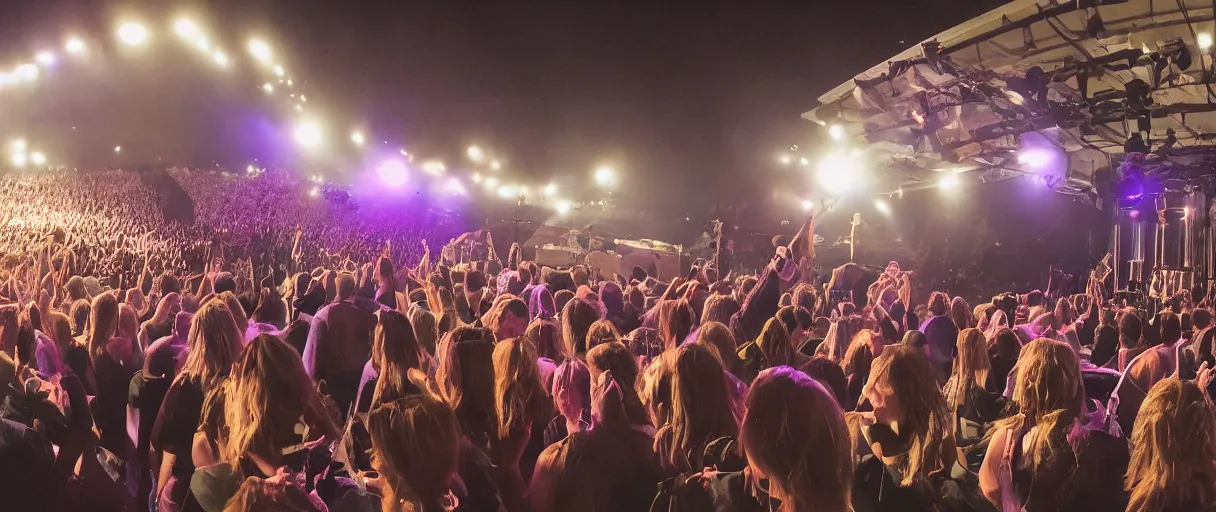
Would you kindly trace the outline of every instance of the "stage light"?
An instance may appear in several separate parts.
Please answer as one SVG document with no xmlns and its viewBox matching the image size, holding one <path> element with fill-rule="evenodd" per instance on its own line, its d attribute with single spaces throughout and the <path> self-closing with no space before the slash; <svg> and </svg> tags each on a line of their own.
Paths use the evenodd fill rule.
<svg viewBox="0 0 1216 512">
<path fill-rule="evenodd" d="M 320 193 L 320 188 L 317 186 L 313 186 L 309 191 L 309 196 L 314 198 L 319 197 Z"/>
<path fill-rule="evenodd" d="M 1017 159 L 1018 163 L 1034 168 L 1042 168 L 1046 166 L 1052 161 L 1054 156 L 1052 152 L 1048 150 L 1040 148 L 1031 148 L 1019 152 Z"/>
<path fill-rule="evenodd" d="M 792 161 L 792 160 L 791 156 L 787 155 L 781 155 L 779 158 L 780 163 L 783 165 L 789 165 Z"/>
<path fill-rule="evenodd" d="M 819 164 L 817 172 L 818 183 L 830 194 L 837 195 L 848 192 L 858 183 L 858 176 L 861 171 L 859 162 L 856 158 L 840 153 L 832 153 L 823 158 Z"/>
<path fill-rule="evenodd" d="M 404 148 L 399 150 L 399 153 L 403 156 L 407 156 L 412 162 L 413 158 Z"/>
<path fill-rule="evenodd" d="M 250 174 L 254 173 L 256 171 L 256 167 L 254 165 L 250 164 L 246 167 L 246 172 Z"/>
<path fill-rule="evenodd" d="M 556 184 L 550 183 L 545 186 L 543 191 L 546 196 L 552 196 L 556 194 L 557 188 Z"/>
<path fill-rule="evenodd" d="M 229 57 L 224 53 L 220 51 L 216 51 L 213 56 L 213 60 L 217 65 L 225 68 L 229 66 L 230 61 Z"/>
<path fill-rule="evenodd" d="M 399 160 L 393 159 L 381 164 L 377 169 L 377 173 L 379 178 L 383 183 L 392 187 L 398 187 L 406 183 L 408 178 L 406 165 Z"/>
<path fill-rule="evenodd" d="M 272 84 L 268 83 L 264 83 L 261 88 L 265 92 L 269 94 L 274 92 L 274 87 Z"/>
<path fill-rule="evenodd" d="M 77 38 L 73 37 L 68 39 L 65 43 L 65 49 L 68 53 L 75 54 L 79 54 L 83 53 L 86 49 L 85 43 L 81 40 Z"/>
<path fill-rule="evenodd" d="M 493 189 L 497 188 L 499 180 L 495 176 L 492 176 L 485 178 L 484 183 L 485 187 L 489 190 L 493 190 Z"/>
<path fill-rule="evenodd" d="M 958 172 L 955 170 L 949 170 L 943 172 L 939 182 L 939 187 L 942 189 L 952 189 L 957 187 L 960 183 L 958 176 Z"/>
<path fill-rule="evenodd" d="M 845 138 L 846 134 L 844 127 L 837 124 L 833 124 L 829 126 L 828 132 L 831 139 L 835 141 L 841 141 Z"/>
<path fill-rule="evenodd" d="M 295 140 L 302 146 L 309 148 L 317 147 L 322 141 L 322 132 L 320 127 L 315 121 L 302 121 L 295 126 L 294 131 Z"/>
<path fill-rule="evenodd" d="M 800 165 L 804 166 L 808 166 L 810 162 L 809 161 L 807 158 L 804 157 L 799 159 L 801 160 L 799 161 Z"/>
<path fill-rule="evenodd" d="M 519 194 L 526 197 L 530 195 L 530 191 L 529 187 L 522 185 L 518 187 L 519 191 Z"/>
<path fill-rule="evenodd" d="M 20 168 L 27 166 L 28 160 L 26 153 L 15 153 L 10 156 L 10 160 L 13 166 Z"/>
<path fill-rule="evenodd" d="M 353 143 L 358 146 L 363 146 L 366 141 L 364 134 L 360 132 L 356 131 L 351 134 L 350 138 Z"/>
<path fill-rule="evenodd" d="M 10 142 L 11 151 L 18 152 L 25 152 L 27 148 L 27 142 L 23 139 L 16 139 Z"/>
<path fill-rule="evenodd" d="M 501 169 L 501 163 L 497 160 L 493 160 L 490 165 L 491 169 L 496 171 Z"/>
<path fill-rule="evenodd" d="M 814 207 L 813 201 L 809 200 L 801 200 L 801 206 L 804 212 L 810 212 Z"/>
<path fill-rule="evenodd" d="M 442 174 L 446 169 L 445 165 L 441 161 L 435 160 L 430 160 L 423 163 L 421 167 L 424 171 L 430 174 L 435 175 Z"/>
<path fill-rule="evenodd" d="M 1213 35 L 1208 32 L 1202 32 L 1197 34 L 1197 45 L 1200 50 L 1205 52 L 1209 50 L 1213 45 Z"/>
<path fill-rule="evenodd" d="M 472 177 L 472 181 L 475 183 L 481 183 L 482 179 L 483 179 L 480 173 L 473 173 Z"/>
<path fill-rule="evenodd" d="M 293 81 L 290 79 L 289 78 L 286 82 L 287 86 L 292 87 L 293 85 Z"/>
<path fill-rule="evenodd" d="M 568 200 L 556 200 L 555 207 L 556 212 L 560 215 L 564 215 L 570 212 L 572 208 L 572 203 Z"/>
<path fill-rule="evenodd" d="M 299 98 L 301 102 L 306 103 L 307 101 L 306 97 L 305 96 L 301 94 Z"/>
<path fill-rule="evenodd" d="M 484 157 L 484 153 L 479 147 L 475 145 L 470 145 L 467 149 L 466 153 L 470 160 L 477 162 L 481 162 Z"/>
<path fill-rule="evenodd" d="M 248 50 L 254 58 L 261 62 L 266 62 L 271 58 L 273 53 L 269 45 L 260 39 L 255 38 L 248 41 Z"/>
<path fill-rule="evenodd" d="M 880 199 L 876 199 L 874 203 L 876 210 L 883 214 L 888 215 L 892 212 L 888 204 L 884 201 Z"/>
<path fill-rule="evenodd" d="M 141 24 L 133 22 L 129 22 L 121 25 L 118 30 L 119 40 L 128 46 L 137 46 L 145 44 L 149 38 L 149 33 L 146 27 Z"/>
<path fill-rule="evenodd" d="M 304 110 L 303 109 L 302 105 L 297 104 L 292 108 L 297 112 L 301 112 Z"/>
<path fill-rule="evenodd" d="M 597 184 L 603 187 L 610 187 L 615 183 L 616 177 L 614 169 L 608 166 L 600 166 L 595 172 L 594 177 Z"/>
<path fill-rule="evenodd" d="M 509 199 L 515 197 L 517 189 L 515 186 L 504 184 L 497 189 L 497 195 L 501 198 L 505 199 Z"/>
<path fill-rule="evenodd" d="M 26 63 L 17 66 L 14 71 L 14 75 L 20 79 L 29 80 L 37 79 L 40 72 L 38 67 L 33 64 Z"/>
<path fill-rule="evenodd" d="M 35 55 L 35 59 L 37 63 L 48 67 L 54 65 L 57 59 L 55 54 L 53 52 L 44 50 L 39 52 Z"/>
<path fill-rule="evenodd" d="M 178 35 L 189 39 L 201 34 L 199 26 L 189 19 L 182 18 L 177 20 L 174 25 L 175 31 Z"/>
<path fill-rule="evenodd" d="M 285 73 L 285 72 L 284 68 L 280 65 L 275 65 L 274 70 L 275 75 L 279 77 L 283 77 Z"/>
<path fill-rule="evenodd" d="M 119 153 L 122 151 L 122 147 L 120 146 L 115 146 L 114 151 L 115 153 Z"/>
<path fill-rule="evenodd" d="M 448 180 L 446 187 L 447 191 L 453 194 L 458 195 L 467 195 L 467 192 L 464 186 L 458 178 L 453 177 Z"/>
<path fill-rule="evenodd" d="M 191 41 L 198 49 L 205 52 L 210 51 L 211 47 L 208 39 L 204 36 L 199 35 Z"/>
</svg>

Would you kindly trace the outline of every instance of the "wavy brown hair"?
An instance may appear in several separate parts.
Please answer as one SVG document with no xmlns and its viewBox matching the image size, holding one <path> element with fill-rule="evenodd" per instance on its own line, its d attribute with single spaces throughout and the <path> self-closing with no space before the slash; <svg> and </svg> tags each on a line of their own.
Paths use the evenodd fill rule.
<svg viewBox="0 0 1216 512">
<path fill-rule="evenodd" d="M 407 502 L 421 505 L 413 510 L 428 512 L 445 510 L 442 505 L 457 467 L 461 434 L 456 414 L 447 403 L 426 392 L 387 403 L 371 411 L 367 421 L 372 447 L 372 465 L 388 484 L 391 502 L 398 503 Z"/>
<path fill-rule="evenodd" d="M 492 334 L 486 329 L 462 326 L 445 336 L 439 348 L 440 355 L 435 377 L 435 384 L 439 393 L 455 410 L 463 433 L 479 444 L 487 444 L 497 431 L 498 423 L 494 400 L 494 368 L 493 361 L 494 343 Z"/>
<path fill-rule="evenodd" d="M 944 390 L 949 411 L 956 411 L 960 404 L 964 400 L 968 384 L 972 384 L 982 389 L 985 385 L 991 368 L 988 353 L 986 340 L 982 331 L 976 328 L 967 328 L 959 332 L 956 344 L 957 353 L 953 361 L 953 376 Z"/>
<path fill-rule="evenodd" d="M 543 423 L 549 420 L 552 415 L 551 402 L 541 381 L 536 351 L 530 340 L 525 337 L 516 337 L 499 342 L 494 348 L 493 359 L 495 380 L 494 385 L 494 398 L 498 421 L 497 432 L 499 441 L 523 434 L 531 423 L 533 430 L 544 427 Z"/>
<path fill-rule="evenodd" d="M 227 306 L 222 301 L 212 300 L 202 306 L 192 319 L 187 343 L 188 347 L 186 359 L 178 378 L 194 378 L 204 391 L 210 390 L 226 374 L 241 354 L 243 338 Z"/>
<path fill-rule="evenodd" d="M 663 467 L 669 471 L 682 472 L 698 469 L 702 454 L 707 445 L 721 437 L 737 437 L 739 412 L 732 401 L 724 371 L 713 349 L 696 343 L 689 343 L 675 349 L 672 378 L 671 419 L 655 436 L 655 448 Z"/>
<path fill-rule="evenodd" d="M 937 384 L 937 374 L 931 363 L 920 349 L 907 345 L 899 344 L 886 347 L 882 355 L 875 359 L 868 379 L 863 390 L 863 396 L 868 396 L 877 388 L 900 397 L 899 426 L 901 431 L 906 428 L 911 430 L 911 442 L 907 452 L 897 457 L 896 467 L 903 476 L 898 485 L 905 487 L 926 482 L 932 474 L 951 469 L 946 463 L 955 459 L 953 438 L 951 434 L 952 416 L 948 412 L 945 400 Z"/>
<path fill-rule="evenodd" d="M 1170 378 L 1161 380 L 1151 388 L 1137 415 L 1131 440 L 1129 465 L 1124 484 L 1131 496 L 1127 510 L 1159 511 L 1164 510 L 1216 510 L 1216 413 L 1205 392 L 1192 382 Z"/>
<path fill-rule="evenodd" d="M 119 304 L 115 296 L 109 293 L 102 293 L 94 298 L 90 310 L 90 317 L 87 341 L 90 355 L 95 358 L 106 352 L 108 342 L 114 337 L 119 321 Z"/>
<path fill-rule="evenodd" d="M 620 334 L 613 323 L 606 319 L 601 319 L 593 323 L 589 329 L 587 335 L 587 344 L 588 350 L 600 344 L 612 342 L 619 342 L 621 337 Z"/>
<path fill-rule="evenodd" d="M 679 346 L 692 331 L 694 327 L 695 316 L 692 308 L 688 301 L 682 298 L 681 299 L 665 301 L 658 305 L 657 318 L 660 338 L 666 350 Z"/>
<path fill-rule="evenodd" d="M 408 370 L 413 369 L 421 369 L 423 357 L 422 352 L 415 337 L 414 330 L 409 320 L 399 312 L 392 310 L 382 310 L 378 314 L 371 350 L 371 361 L 378 374 L 370 405 L 371 409 L 383 402 L 392 401 L 418 390 L 408 379 Z"/>
</svg>

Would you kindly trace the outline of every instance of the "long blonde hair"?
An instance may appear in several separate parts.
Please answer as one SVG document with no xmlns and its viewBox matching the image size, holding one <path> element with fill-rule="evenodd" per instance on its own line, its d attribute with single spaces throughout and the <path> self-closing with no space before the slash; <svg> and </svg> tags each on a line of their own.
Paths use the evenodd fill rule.
<svg viewBox="0 0 1216 512">
<path fill-rule="evenodd" d="M 529 339 L 522 336 L 501 341 L 494 348 L 493 354 L 494 376 L 494 399 L 497 416 L 497 434 L 499 440 L 504 440 L 523 433 L 530 422 L 534 431 L 545 426 L 539 422 L 547 421 L 552 411 L 551 403 L 542 383 L 537 362 L 538 357 L 535 348 Z"/>
<path fill-rule="evenodd" d="M 978 328 L 969 328 L 961 330 L 956 341 L 957 353 L 953 361 L 953 378 L 944 391 L 947 401 L 949 411 L 954 412 L 965 398 L 966 391 L 971 383 L 983 389 L 991 368 L 988 353 L 986 340 L 983 333 Z"/>
<path fill-rule="evenodd" d="M 216 385 L 229 371 L 241 352 L 243 338 L 227 306 L 222 301 L 212 300 L 203 305 L 192 319 L 187 343 L 188 347 L 186 359 L 178 378 L 189 378 L 196 379 L 202 390 L 206 392 Z"/>
<path fill-rule="evenodd" d="M 793 364 L 794 356 L 787 331 L 778 318 L 774 317 L 768 320 L 763 327 L 760 334 L 756 340 L 756 344 L 766 360 L 765 368 L 776 366 Z"/>
<path fill-rule="evenodd" d="M 457 328 L 444 337 L 439 348 L 439 364 L 436 370 L 435 383 L 438 392 L 455 410 L 463 433 L 479 444 L 488 442 L 497 430 L 498 421 L 494 403 L 493 336 L 487 329 L 463 326 Z"/>
<path fill-rule="evenodd" d="M 321 398 L 304 368 L 302 361 L 294 349 L 272 334 L 261 334 L 247 345 L 239 361 L 234 365 L 231 378 L 225 385 L 224 422 L 228 432 L 226 442 L 222 444 L 224 461 L 235 462 L 245 455 L 254 454 L 277 467 L 281 458 L 283 448 L 289 447 L 290 440 L 281 438 L 283 432 L 296 432 L 295 425 L 301 421 L 309 430 L 306 440 L 337 436 L 339 430 L 333 417 L 323 404 Z"/>
<path fill-rule="evenodd" d="M 455 412 L 448 404 L 428 393 L 421 393 L 387 403 L 371 411 L 367 421 L 373 452 L 372 463 L 387 483 L 394 499 L 421 504 L 413 510 L 427 511 L 442 510 L 442 502 L 449 490 L 451 478 L 456 473 L 461 433 Z"/>
<path fill-rule="evenodd" d="M 378 374 L 371 402 L 372 408 L 383 402 L 395 400 L 416 390 L 408 378 L 408 369 L 421 369 L 422 353 L 415 336 L 413 327 L 405 316 L 394 310 L 381 310 L 378 315 L 371 350 L 371 361 Z"/>
<path fill-rule="evenodd" d="M 696 343 L 688 343 L 674 350 L 671 386 L 671 420 L 656 434 L 655 445 L 661 463 L 665 469 L 681 472 L 692 470 L 701 458 L 701 453 L 708 444 L 722 437 L 737 437 L 739 412 L 732 401 L 723 369 L 712 348 Z"/>
<path fill-rule="evenodd" d="M 842 512 L 850 511 L 853 473 L 852 449 L 843 413 L 830 392 L 820 383 L 786 365 L 765 370 L 754 380 L 747 396 L 745 416 L 740 429 L 740 444 L 750 465 L 772 481 L 774 487 L 781 490 L 782 510 Z"/>
<path fill-rule="evenodd" d="M 1137 415 L 1131 439 L 1129 466 L 1125 479 L 1125 487 L 1130 493 L 1129 510 L 1158 511 L 1168 509 L 1185 509 L 1197 505 L 1196 509 L 1210 510 L 1216 507 L 1216 412 L 1202 389 L 1192 382 L 1170 378 L 1159 381 L 1151 388 Z"/>
<path fill-rule="evenodd" d="M 903 476 L 898 485 L 905 487 L 927 481 L 930 475 L 942 471 L 950 471 L 947 462 L 952 462 L 955 457 L 951 432 L 952 416 L 948 414 L 946 403 L 937 383 L 936 371 L 921 349 L 907 345 L 899 344 L 886 347 L 882 355 L 875 359 L 871 372 L 863 390 L 863 396 L 869 396 L 881 382 L 900 398 L 899 429 L 912 429 L 911 440 L 908 452 L 899 456 L 895 465 Z"/>
<path fill-rule="evenodd" d="M 119 304 L 115 296 L 109 293 L 102 293 L 94 298 L 90 310 L 90 319 L 87 340 L 90 355 L 95 358 L 106 352 L 108 342 L 113 338 L 117 328 L 119 319 Z"/>
</svg>

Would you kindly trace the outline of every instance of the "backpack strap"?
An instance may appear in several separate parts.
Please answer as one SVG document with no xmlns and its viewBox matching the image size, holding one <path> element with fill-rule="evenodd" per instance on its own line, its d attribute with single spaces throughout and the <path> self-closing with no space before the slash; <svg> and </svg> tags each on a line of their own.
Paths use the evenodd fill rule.
<svg viewBox="0 0 1216 512">
<path fill-rule="evenodd" d="M 1001 512 L 1021 512 L 1024 507 L 1018 496 L 1013 480 L 1013 468 L 1015 453 L 1021 433 L 1008 429 L 998 470 L 998 481 L 1000 486 L 1002 499 Z"/>
</svg>

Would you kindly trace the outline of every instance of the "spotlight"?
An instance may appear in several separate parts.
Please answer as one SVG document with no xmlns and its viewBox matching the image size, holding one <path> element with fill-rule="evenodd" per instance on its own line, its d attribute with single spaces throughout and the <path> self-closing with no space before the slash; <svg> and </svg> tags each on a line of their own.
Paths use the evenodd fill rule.
<svg viewBox="0 0 1216 512">
<path fill-rule="evenodd" d="M 319 197 L 320 193 L 320 188 L 317 186 L 313 186 L 309 191 L 309 196 L 314 198 Z"/>
<path fill-rule="evenodd" d="M 939 187 L 942 189 L 951 189 L 955 188 L 959 185 L 960 181 L 958 177 L 958 170 L 950 170 L 943 172 L 939 182 Z"/>
<path fill-rule="evenodd" d="M 501 169 L 501 163 L 497 160 L 493 160 L 490 165 L 491 169 L 496 171 Z"/>
<path fill-rule="evenodd" d="M 13 152 L 24 152 L 27 148 L 27 142 L 23 139 L 16 139 L 9 143 Z"/>
<path fill-rule="evenodd" d="M 37 63 L 48 67 L 54 65 L 57 59 L 54 53 L 50 51 L 40 51 L 35 55 L 35 59 Z"/>
<path fill-rule="evenodd" d="M 481 162 L 484 157 L 484 153 L 477 145 L 472 145 L 468 147 L 466 152 L 469 159 L 475 162 Z"/>
<path fill-rule="evenodd" d="M 880 199 L 876 199 L 874 203 L 876 210 L 888 216 L 891 212 L 889 205 L 884 201 Z"/>
<path fill-rule="evenodd" d="M 318 146 L 322 140 L 322 132 L 320 127 L 316 122 L 310 121 L 304 121 L 297 124 L 294 129 L 294 136 L 297 143 L 307 148 L 312 148 Z"/>
<path fill-rule="evenodd" d="M 1203 32 L 1198 34 L 1197 35 L 1197 45 L 1200 50 L 1205 52 L 1209 50 L 1213 45 L 1213 35 L 1208 32 Z"/>
<path fill-rule="evenodd" d="M 1018 155 L 1018 163 L 1034 168 L 1042 168 L 1048 165 L 1053 160 L 1053 155 L 1049 150 L 1038 148 L 1032 148 L 1021 151 Z"/>
<path fill-rule="evenodd" d="M 365 136 L 360 132 L 356 131 L 351 134 L 350 138 L 353 143 L 358 146 L 362 146 L 366 143 Z"/>
<path fill-rule="evenodd" d="M 307 101 L 306 97 L 305 96 L 301 94 L 299 99 L 302 103 L 306 103 Z"/>
<path fill-rule="evenodd" d="M 453 177 L 448 180 L 446 187 L 447 191 L 453 194 L 458 195 L 467 195 L 467 192 L 464 186 L 458 178 Z"/>
<path fill-rule="evenodd" d="M 484 184 L 486 188 L 491 190 L 497 188 L 499 180 L 495 176 L 490 176 L 484 179 Z"/>
<path fill-rule="evenodd" d="M 441 161 L 435 160 L 431 160 L 423 163 L 421 167 L 426 172 L 430 174 L 435 175 L 442 174 L 446 169 L 445 165 Z"/>
<path fill-rule="evenodd" d="M 118 34 L 120 41 L 129 46 L 139 46 L 145 44 L 149 37 L 149 33 L 146 27 L 141 24 L 133 22 L 128 22 L 120 26 L 118 30 Z"/>
<path fill-rule="evenodd" d="M 79 54 L 84 52 L 86 48 L 85 43 L 81 40 L 77 38 L 73 37 L 68 39 L 65 43 L 65 49 L 68 53 L 75 54 Z"/>
<path fill-rule="evenodd" d="M 122 147 L 120 146 L 115 146 L 114 151 L 115 153 L 119 153 L 122 151 Z"/>
<path fill-rule="evenodd" d="M 781 155 L 779 158 L 780 163 L 783 165 L 788 165 L 791 163 L 792 159 L 789 155 Z"/>
<path fill-rule="evenodd" d="M 269 94 L 274 92 L 274 87 L 272 84 L 268 83 L 264 83 L 261 87 L 261 89 L 265 92 Z"/>
<path fill-rule="evenodd" d="M 555 211 L 560 215 L 568 214 L 571 210 L 573 205 L 569 200 L 563 200 L 558 200 L 555 204 Z"/>
<path fill-rule="evenodd" d="M 274 72 L 276 76 L 280 77 L 284 77 L 285 72 L 284 68 L 280 65 L 276 65 L 274 68 Z"/>
<path fill-rule="evenodd" d="M 480 173 L 473 173 L 472 178 L 471 178 L 474 183 L 481 183 L 482 179 L 483 179 Z"/>
<path fill-rule="evenodd" d="M 848 192 L 856 185 L 860 171 L 860 166 L 857 159 L 840 153 L 834 153 L 826 156 L 820 161 L 817 172 L 818 183 L 830 194 L 837 195 Z"/>
<path fill-rule="evenodd" d="M 175 31 L 179 36 L 189 39 L 192 39 L 202 34 L 197 24 L 188 19 L 183 18 L 177 20 L 174 25 Z"/>
<path fill-rule="evenodd" d="M 20 65 L 15 68 L 14 73 L 15 76 L 21 79 L 28 80 L 36 80 L 40 73 L 39 68 L 33 64 L 26 63 Z"/>
<path fill-rule="evenodd" d="M 398 187 L 404 184 L 407 180 L 407 169 L 405 164 L 399 160 L 393 159 L 381 164 L 377 169 L 378 176 L 383 183 L 392 187 Z"/>
<path fill-rule="evenodd" d="M 229 65 L 230 61 L 229 57 L 221 51 L 216 51 L 213 55 L 213 60 L 218 66 L 226 68 Z"/>
<path fill-rule="evenodd" d="M 616 175 L 614 169 L 609 166 L 600 166 L 595 172 L 594 177 L 597 184 L 603 187 L 610 187 L 616 182 Z"/>
<path fill-rule="evenodd" d="M 509 199 L 515 197 L 517 192 L 517 188 L 515 186 L 504 184 L 497 189 L 497 193 L 499 197 L 505 199 Z"/>
<path fill-rule="evenodd" d="M 552 196 L 556 194 L 557 188 L 556 184 L 550 183 L 545 186 L 543 191 L 546 196 Z"/>
<path fill-rule="evenodd" d="M 255 172 L 256 171 L 256 167 L 251 164 L 247 166 L 246 171 L 247 173 L 251 174 Z"/>
<path fill-rule="evenodd" d="M 272 56 L 272 51 L 269 45 L 261 39 L 253 38 L 248 43 L 248 50 L 253 57 L 259 61 L 264 62 L 268 61 Z"/>
<path fill-rule="evenodd" d="M 810 212 L 814 207 L 813 201 L 809 200 L 801 200 L 801 206 L 804 212 Z"/>
<path fill-rule="evenodd" d="M 304 110 L 303 109 L 302 105 L 298 104 L 297 104 L 293 106 L 293 109 L 297 112 L 301 112 Z"/>
<path fill-rule="evenodd" d="M 800 158 L 800 165 L 804 166 L 808 166 L 809 165 L 809 161 L 807 158 L 803 157 L 804 158 Z"/>
<path fill-rule="evenodd" d="M 27 155 L 24 153 L 16 153 L 10 156 L 10 160 L 13 166 L 20 168 L 23 168 L 27 165 L 28 161 Z"/>
<path fill-rule="evenodd" d="M 846 134 L 844 127 L 837 124 L 833 124 L 829 126 L 828 132 L 831 139 L 838 142 L 843 140 L 845 138 Z"/>
</svg>

